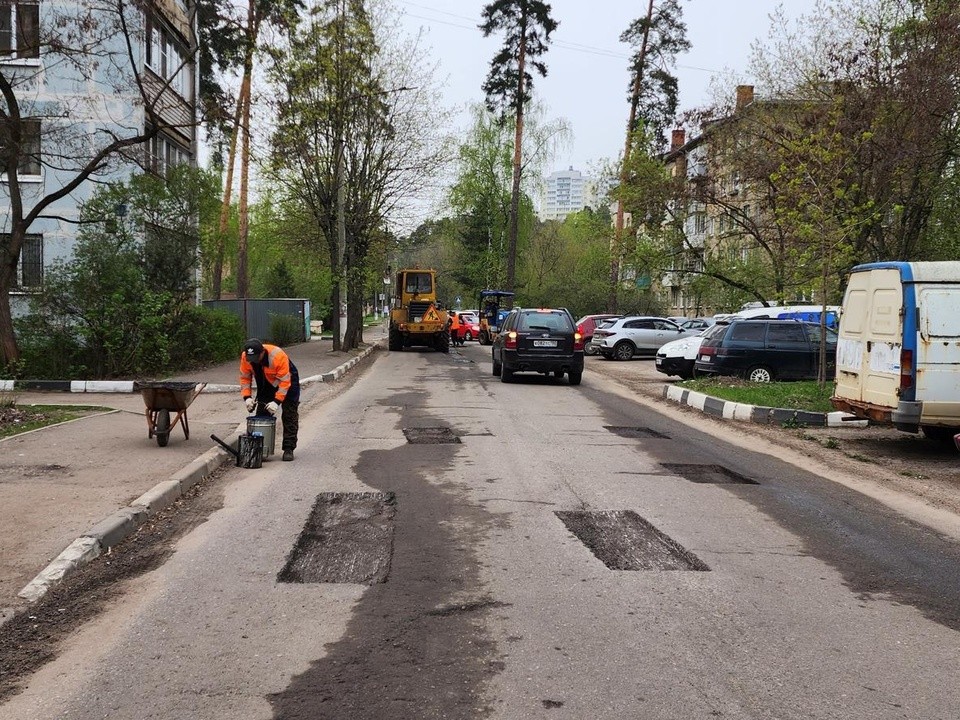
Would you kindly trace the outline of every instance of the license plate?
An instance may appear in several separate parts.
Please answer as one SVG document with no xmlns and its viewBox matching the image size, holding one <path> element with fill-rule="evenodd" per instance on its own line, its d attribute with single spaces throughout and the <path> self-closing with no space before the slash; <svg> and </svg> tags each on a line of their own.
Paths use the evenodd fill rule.
<svg viewBox="0 0 960 720">
<path fill-rule="evenodd" d="M 711 356 L 707 355 L 701 355 L 699 359 L 702 362 L 708 363 L 712 361 L 712 360 Z"/>
<path fill-rule="evenodd" d="M 557 347 L 557 340 L 533 340 L 533 347 Z"/>
</svg>

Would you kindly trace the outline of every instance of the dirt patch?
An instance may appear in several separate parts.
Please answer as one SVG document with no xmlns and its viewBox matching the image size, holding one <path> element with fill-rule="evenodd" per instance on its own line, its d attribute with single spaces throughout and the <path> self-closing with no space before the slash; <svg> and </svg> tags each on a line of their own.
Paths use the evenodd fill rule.
<svg viewBox="0 0 960 720">
<path fill-rule="evenodd" d="M 124 582 L 157 568 L 172 554 L 175 542 L 207 519 L 210 514 L 221 507 L 223 502 L 223 476 L 228 468 L 224 467 L 207 477 L 171 505 L 151 518 L 132 535 L 59 585 L 54 587 L 38 601 L 21 609 L 0 628 L 0 701 L 21 691 L 25 680 L 40 667 L 56 657 L 62 642 L 68 635 L 103 609 L 110 600 L 123 592 Z"/>
</svg>

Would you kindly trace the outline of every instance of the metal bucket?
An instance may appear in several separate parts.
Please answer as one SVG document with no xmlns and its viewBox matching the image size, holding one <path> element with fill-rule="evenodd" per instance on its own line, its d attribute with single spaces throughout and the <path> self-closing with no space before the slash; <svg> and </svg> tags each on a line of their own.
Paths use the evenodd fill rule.
<svg viewBox="0 0 960 720">
<path fill-rule="evenodd" d="M 247 421 L 247 434 L 261 433 L 263 436 L 263 457 L 266 458 L 275 453 L 276 427 L 276 418 L 271 416 L 248 416 Z"/>
</svg>

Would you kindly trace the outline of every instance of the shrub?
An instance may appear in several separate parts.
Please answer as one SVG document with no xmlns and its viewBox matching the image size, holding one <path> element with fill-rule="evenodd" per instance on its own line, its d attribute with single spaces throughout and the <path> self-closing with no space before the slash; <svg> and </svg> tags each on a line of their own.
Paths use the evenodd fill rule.
<svg viewBox="0 0 960 720">
<path fill-rule="evenodd" d="M 190 306 L 183 309 L 177 317 L 173 318 L 168 333 L 169 338 L 170 372 L 174 373 L 208 364 L 214 364 L 239 358 L 240 351 L 244 341 L 243 326 L 239 317 L 229 311 L 195 306 Z"/>
<path fill-rule="evenodd" d="M 270 321 L 270 340 L 275 344 L 279 346 L 286 346 L 297 343 L 302 341 L 304 332 L 303 321 L 299 316 L 287 315 L 272 315 Z"/>
</svg>

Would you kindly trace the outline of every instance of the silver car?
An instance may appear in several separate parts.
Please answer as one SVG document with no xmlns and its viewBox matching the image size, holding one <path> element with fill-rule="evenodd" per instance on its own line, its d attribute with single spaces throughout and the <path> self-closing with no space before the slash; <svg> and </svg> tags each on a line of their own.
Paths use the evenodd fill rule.
<svg viewBox="0 0 960 720">
<path fill-rule="evenodd" d="M 646 316 L 629 316 L 621 318 L 594 331 L 593 343 L 598 352 L 607 359 L 628 360 L 637 355 L 653 356 L 662 345 L 673 340 L 697 335 L 701 330 L 686 330 L 667 318 Z"/>
</svg>

